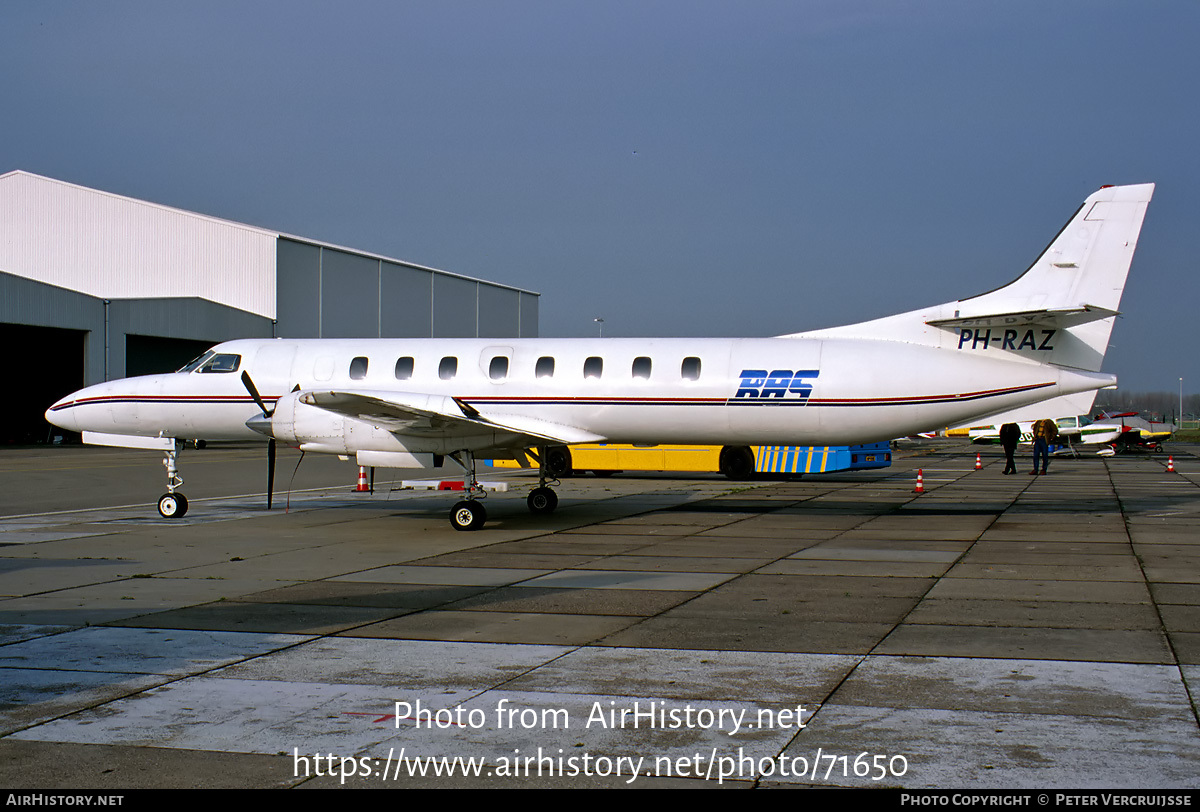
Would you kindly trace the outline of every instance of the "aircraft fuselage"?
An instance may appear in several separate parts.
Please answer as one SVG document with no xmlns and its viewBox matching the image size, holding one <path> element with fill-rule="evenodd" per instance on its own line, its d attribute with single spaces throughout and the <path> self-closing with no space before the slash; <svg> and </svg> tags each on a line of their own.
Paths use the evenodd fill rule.
<svg viewBox="0 0 1200 812">
<path fill-rule="evenodd" d="M 239 376 L 247 371 L 275 415 L 273 437 L 322 451 L 401 450 L 443 452 L 513 446 L 513 432 L 490 430 L 490 423 L 512 426 L 512 418 L 533 418 L 546 425 L 580 429 L 611 442 L 638 443 L 826 445 L 871 442 L 937 428 L 1058 395 L 1093 389 L 1111 382 L 1113 377 L 950 349 L 879 340 L 831 339 L 649 339 L 250 339 L 227 342 L 212 348 L 215 356 L 235 356 L 226 368 L 154 375 L 99 384 L 74 393 L 51 407 L 46 417 L 66 428 L 114 434 L 221 440 L 260 439 L 245 423 L 261 413 Z M 347 417 L 303 402 L 304 392 L 415 393 L 434 400 L 453 398 L 482 417 L 476 434 L 373 427 L 371 418 Z"/>
</svg>

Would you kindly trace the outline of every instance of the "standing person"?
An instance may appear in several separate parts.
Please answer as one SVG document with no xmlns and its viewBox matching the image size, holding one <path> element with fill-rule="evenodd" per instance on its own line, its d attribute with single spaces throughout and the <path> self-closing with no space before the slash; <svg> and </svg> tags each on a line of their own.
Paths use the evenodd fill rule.
<svg viewBox="0 0 1200 812">
<path fill-rule="evenodd" d="M 1004 450 L 1006 457 L 1006 464 L 1003 474 L 1017 474 L 1014 458 L 1015 451 L 1020 437 L 1020 427 L 1015 423 L 1006 423 L 1001 426 L 999 433 L 999 438 Z"/>
<path fill-rule="evenodd" d="M 1031 475 L 1039 474 L 1038 465 L 1039 455 L 1042 459 L 1040 474 L 1046 474 L 1048 468 L 1049 446 L 1057 437 L 1058 433 L 1055 421 L 1047 418 L 1034 422 L 1032 430 L 1034 443 L 1033 458 L 1033 469 Z"/>
</svg>

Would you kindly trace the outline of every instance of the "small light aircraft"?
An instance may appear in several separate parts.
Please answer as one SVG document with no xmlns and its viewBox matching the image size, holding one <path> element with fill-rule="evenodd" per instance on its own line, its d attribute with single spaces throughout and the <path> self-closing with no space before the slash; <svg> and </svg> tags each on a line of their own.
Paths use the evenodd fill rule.
<svg viewBox="0 0 1200 812">
<path fill-rule="evenodd" d="M 1169 440 L 1178 427 L 1172 423 L 1147 420 L 1135 412 L 1114 413 L 1104 412 L 1099 415 L 1098 419 L 1120 424 L 1124 430 L 1118 445 L 1120 450 L 1162 452 L 1162 441 Z"/>
<path fill-rule="evenodd" d="M 1094 422 L 1086 415 L 1055 418 L 1060 443 L 1075 454 L 1079 446 L 1098 446 L 1097 453 L 1106 456 L 1113 454 L 1113 445 L 1118 442 L 1126 430 L 1119 424 Z M 970 427 L 969 434 L 972 443 L 998 443 L 1000 424 Z M 1020 421 L 1020 442 L 1024 444 L 1033 444 L 1032 426 L 1034 421 Z"/>
<path fill-rule="evenodd" d="M 845 445 L 874 442 L 957 424 L 1043 400 L 1113 386 L 1116 377 L 1099 372 L 1153 185 L 1102 187 L 1087 200 L 1028 270 L 1008 285 L 984 294 L 858 324 L 770 338 L 576 339 L 244 339 L 219 344 L 176 373 L 117 380 L 88 387 L 53 403 L 46 415 L 50 423 L 82 433 L 84 442 L 162 450 L 169 480 L 158 510 L 168 518 L 186 511 L 175 460 L 180 441 L 268 438 L 268 508 L 277 440 L 307 451 L 352 456 L 360 466 L 431 467 L 448 457 L 467 471 L 466 497 L 450 511 L 456 529 L 476 530 L 485 520 L 475 456 L 537 461 L 540 475 L 526 502 L 534 513 L 548 513 L 558 505 L 545 462 L 553 447 L 576 443 L 727 445 Z"/>
<path fill-rule="evenodd" d="M 1103 413 L 1094 420 L 1086 415 L 1055 418 L 1059 437 L 1065 448 L 1059 451 L 1078 455 L 1080 447 L 1093 447 L 1099 456 L 1108 456 L 1127 451 L 1162 451 L 1161 442 L 1171 436 L 1176 426 L 1165 423 L 1151 423 L 1141 418 L 1134 412 L 1118 414 Z M 972 443 L 998 443 L 1000 423 L 994 419 L 990 425 L 971 426 L 968 432 Z M 1032 421 L 1003 420 L 1002 422 L 1017 422 L 1021 432 L 1020 443 L 1032 444 Z"/>
</svg>

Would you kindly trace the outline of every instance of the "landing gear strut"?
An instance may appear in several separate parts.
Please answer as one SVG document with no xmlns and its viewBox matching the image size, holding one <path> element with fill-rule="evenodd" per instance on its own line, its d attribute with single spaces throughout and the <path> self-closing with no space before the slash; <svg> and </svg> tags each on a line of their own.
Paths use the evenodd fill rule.
<svg viewBox="0 0 1200 812">
<path fill-rule="evenodd" d="M 458 531 L 479 530 L 487 519 L 486 509 L 478 499 L 487 494 L 477 481 L 475 456 L 469 451 L 461 451 L 449 455 L 459 466 L 463 467 L 467 474 L 465 488 L 467 498 L 456 503 L 450 513 L 450 523 Z"/>
<path fill-rule="evenodd" d="M 166 451 L 163 463 L 167 472 L 167 493 L 161 496 L 158 502 L 158 511 L 165 519 L 182 518 L 187 513 L 188 501 L 183 494 L 176 491 L 183 483 L 176 466 L 177 450 Z"/>
<path fill-rule="evenodd" d="M 454 505 L 450 513 L 450 523 L 457 531 L 480 530 L 487 518 L 486 508 L 479 500 L 486 495 L 486 489 L 478 482 L 476 474 L 476 461 L 472 452 L 464 450 L 447 455 L 467 473 L 464 482 L 465 498 Z M 527 453 L 539 463 L 539 484 L 528 495 L 527 504 L 530 511 L 536 514 L 548 514 L 554 511 L 558 504 L 558 497 L 554 490 L 548 486 L 548 482 L 557 482 L 554 476 L 553 457 L 548 455 L 546 447 L 539 447 L 535 453 L 532 449 Z"/>
<path fill-rule="evenodd" d="M 547 486 L 547 470 L 553 466 L 553 461 L 546 447 L 540 447 L 536 456 L 539 463 L 539 485 L 530 492 L 527 498 L 527 505 L 530 511 L 536 514 L 549 514 L 557 508 L 558 498 L 554 490 Z"/>
</svg>

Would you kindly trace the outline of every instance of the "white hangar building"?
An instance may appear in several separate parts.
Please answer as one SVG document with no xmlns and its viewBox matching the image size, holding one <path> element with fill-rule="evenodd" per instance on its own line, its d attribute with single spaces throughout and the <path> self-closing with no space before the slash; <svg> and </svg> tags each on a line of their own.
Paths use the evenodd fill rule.
<svg viewBox="0 0 1200 812">
<path fill-rule="evenodd" d="M 0 402 L 0 443 L 44 441 L 50 431 L 41 414 L 54 400 L 85 385 L 110 379 L 174 370 L 216 342 L 243 337 L 536 337 L 539 294 L 356 250 L 96 190 L 16 170 L 0 176 L 0 339 L 16 362 L 14 386 Z"/>
</svg>

